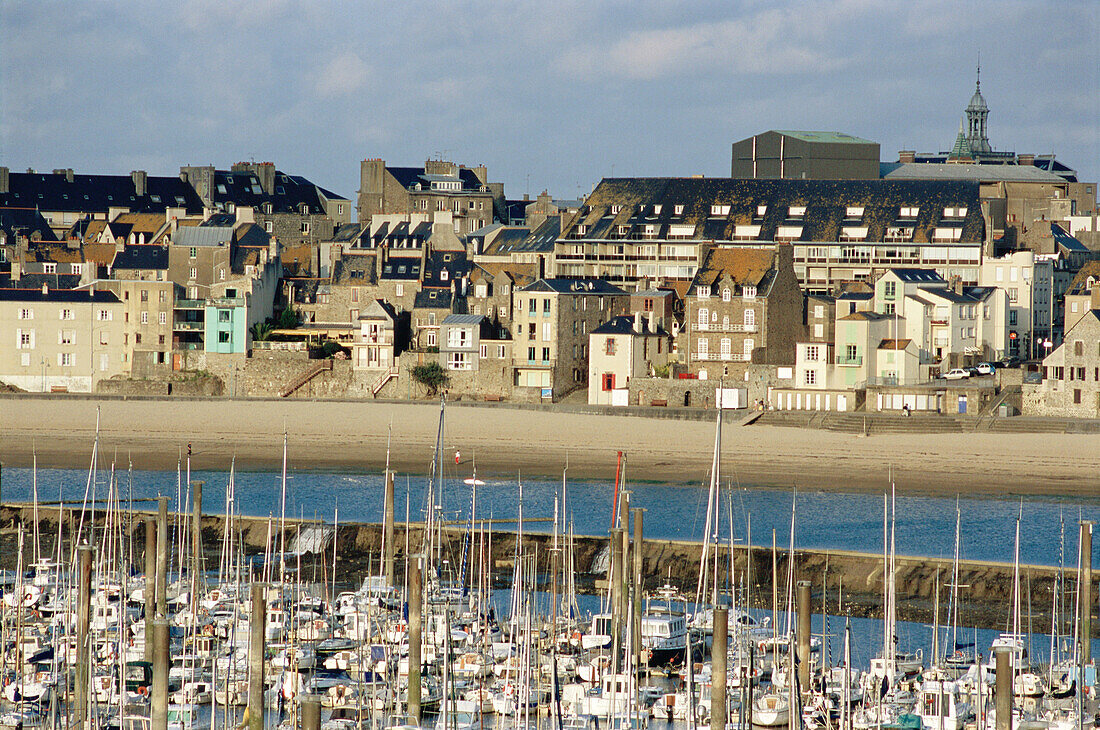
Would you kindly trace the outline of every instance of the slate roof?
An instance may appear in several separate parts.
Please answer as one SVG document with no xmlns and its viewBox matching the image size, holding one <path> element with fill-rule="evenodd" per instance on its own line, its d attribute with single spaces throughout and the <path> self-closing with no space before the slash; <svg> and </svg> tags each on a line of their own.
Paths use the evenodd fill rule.
<svg viewBox="0 0 1100 730">
<path fill-rule="evenodd" d="M 85 289 L 50 289 L 45 295 L 40 288 L 32 289 L 11 289 L 5 288 L 0 290 L 0 300 L 9 301 L 43 302 L 106 303 L 120 303 L 119 298 L 112 292 L 100 289 L 93 290 Z"/>
<path fill-rule="evenodd" d="M 455 312 L 465 312 L 465 298 L 448 288 L 434 288 L 424 289 L 416 293 L 414 303 L 414 309 L 446 309 Z"/>
<path fill-rule="evenodd" d="M 424 286 L 451 286 L 451 282 L 467 275 L 471 267 L 470 263 L 467 259 L 465 252 L 447 252 L 432 252 L 426 258 L 422 281 Z M 443 278 L 443 271 L 447 271 L 447 277 Z"/>
<path fill-rule="evenodd" d="M 135 245 L 126 245 L 122 251 L 117 252 L 114 258 L 113 266 L 114 270 L 123 269 L 143 270 L 162 269 L 167 269 L 169 264 L 169 255 L 167 247 L 154 244 Z"/>
<path fill-rule="evenodd" d="M 643 316 L 641 320 L 642 332 L 634 332 L 634 317 L 630 315 L 616 316 L 607 322 L 592 330 L 591 334 L 632 335 L 668 336 L 668 332 L 655 323 L 655 330 L 649 330 L 647 318 Z"/>
<path fill-rule="evenodd" d="M 419 183 L 426 189 L 430 189 L 430 182 L 433 178 L 439 180 L 454 180 L 455 178 L 449 176 L 429 175 L 425 174 L 424 167 L 393 167 L 388 165 L 384 168 L 406 189 L 410 188 Z M 458 180 L 462 183 L 462 192 L 478 191 L 482 184 L 480 180 L 471 169 L 459 166 L 458 173 Z M 443 193 L 456 191 L 437 191 Z"/>
<path fill-rule="evenodd" d="M 896 275 L 901 281 L 909 283 L 934 283 L 943 284 L 947 282 L 933 269 L 907 268 L 892 268 L 887 271 Z"/>
<path fill-rule="evenodd" d="M 234 237 L 232 228 L 227 226 L 194 226 L 196 227 L 179 228 L 173 238 L 173 245 L 189 247 L 214 247 L 231 242 Z"/>
<path fill-rule="evenodd" d="M 473 314 L 450 314 L 444 318 L 442 324 L 469 325 L 477 325 L 484 319 L 486 319 L 485 315 Z"/>
<path fill-rule="evenodd" d="M 1020 182 L 1065 183 L 1065 178 L 1031 165 L 944 163 L 933 163 L 925 162 L 897 163 L 880 163 L 880 169 L 883 179 L 889 181 L 916 181 L 921 180 L 932 181 Z"/>
<path fill-rule="evenodd" d="M 604 295 L 623 295 L 628 293 L 604 280 L 596 279 L 581 279 L 559 278 L 549 279 L 543 278 L 523 287 L 520 291 L 533 292 L 543 291 L 569 295 L 599 294 Z"/>
<path fill-rule="evenodd" d="M 1062 227 L 1055 223 L 1051 223 L 1051 232 L 1056 244 L 1071 252 L 1078 253 L 1093 253 L 1083 243 L 1067 232 Z"/>
<path fill-rule="evenodd" d="M 168 177 L 146 176 L 146 194 L 138 197 L 132 175 L 73 174 L 73 182 L 68 182 L 65 174 L 9 172 L 9 192 L 0 194 L 0 207 L 36 207 L 41 210 L 71 212 L 106 211 L 111 207 L 127 207 L 133 212 L 155 212 L 163 214 L 168 207 L 183 207 L 189 215 L 200 214 L 204 208 L 202 202 L 192 187 L 177 176 Z"/>
<path fill-rule="evenodd" d="M 81 276 L 77 274 L 67 274 L 23 273 L 18 280 L 11 279 L 9 274 L 0 274 L 0 288 L 25 289 L 40 289 L 44 284 L 50 289 L 73 289 L 80 285 Z"/>
<path fill-rule="evenodd" d="M 32 208 L 8 207 L 10 208 L 0 208 L 0 229 L 7 237 L 9 243 L 14 243 L 17 235 L 24 235 L 30 238 L 34 233 L 38 233 L 41 241 L 54 241 L 58 240 L 46 219 L 42 216 L 38 209 Z M 4 195 L 0 195 L 1 201 Z"/>
<path fill-rule="evenodd" d="M 617 240 L 623 238 L 618 227 L 626 226 L 626 238 L 638 237 L 644 226 L 655 225 L 656 239 L 668 240 L 671 224 L 693 226 L 688 240 L 734 241 L 738 225 L 760 225 L 757 241 L 774 241 L 780 225 L 801 225 L 800 241 L 838 241 L 844 224 L 868 228 L 866 241 L 883 241 L 888 228 L 899 226 L 900 207 L 919 207 L 917 219 L 903 224 L 914 229 L 913 243 L 931 242 L 936 227 L 940 225 L 944 207 L 960 207 L 968 210 L 961 222 L 960 244 L 982 242 L 984 230 L 977 180 L 812 180 L 707 178 L 605 178 L 594 190 L 574 220 L 562 230 L 559 239 Z M 861 207 L 865 210 L 858 222 L 847 219 L 847 207 Z M 790 220 L 790 207 L 805 207 L 804 215 L 797 220 Z M 730 207 L 727 214 L 712 214 L 714 205 Z M 577 234 L 578 225 L 586 226 L 585 234 Z M 764 215 L 758 215 L 758 207 L 765 206 Z M 678 216 L 675 207 L 684 206 Z"/>
<path fill-rule="evenodd" d="M 363 285 L 376 283 L 375 278 L 375 257 L 371 255 L 349 255 L 345 253 L 333 264 L 331 277 L 333 282 L 350 285 Z"/>
<path fill-rule="evenodd" d="M 852 321 L 879 321 L 887 319 L 893 319 L 895 315 L 891 315 L 870 311 L 858 311 L 840 318 L 843 321 L 847 320 Z"/>
<path fill-rule="evenodd" d="M 411 258 L 393 257 L 384 263 L 381 274 L 380 279 L 385 280 L 419 280 L 421 271 L 421 261 L 419 257 Z"/>
<path fill-rule="evenodd" d="M 287 174 L 279 170 L 275 170 L 273 190 L 269 193 L 264 191 L 256 174 L 247 170 L 215 170 L 212 197 L 214 204 L 232 203 L 239 206 L 248 206 L 261 209 L 264 204 L 270 204 L 273 213 L 299 213 L 302 204 L 309 215 L 321 215 L 325 212 L 321 194 L 329 199 L 344 200 L 348 199 L 319 187 L 302 176 Z"/>
</svg>

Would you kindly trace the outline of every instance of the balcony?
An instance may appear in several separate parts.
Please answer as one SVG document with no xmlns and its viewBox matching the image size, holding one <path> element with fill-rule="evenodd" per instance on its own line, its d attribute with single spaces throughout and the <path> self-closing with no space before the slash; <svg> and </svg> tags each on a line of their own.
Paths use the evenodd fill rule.
<svg viewBox="0 0 1100 730">
<path fill-rule="evenodd" d="M 209 300 L 210 303 L 216 306 L 244 306 L 246 302 L 244 297 L 220 297 Z"/>
<path fill-rule="evenodd" d="M 178 321 L 173 324 L 173 330 L 184 331 L 202 331 L 204 328 L 204 322 L 184 321 Z"/>
<path fill-rule="evenodd" d="M 205 300 L 199 299 L 181 299 L 177 298 L 175 302 L 175 309 L 205 309 Z"/>
<path fill-rule="evenodd" d="M 862 366 L 863 362 L 862 356 L 857 355 L 852 357 L 838 356 L 834 359 L 837 366 Z"/>
</svg>

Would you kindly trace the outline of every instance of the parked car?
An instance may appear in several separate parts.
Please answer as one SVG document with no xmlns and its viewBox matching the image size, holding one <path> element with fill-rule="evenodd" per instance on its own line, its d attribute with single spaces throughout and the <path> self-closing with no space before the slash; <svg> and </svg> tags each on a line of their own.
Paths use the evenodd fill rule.
<svg viewBox="0 0 1100 730">
<path fill-rule="evenodd" d="M 958 380 L 970 378 L 971 374 L 969 370 L 962 368 L 955 368 L 942 374 L 941 377 L 948 380 Z"/>
<path fill-rule="evenodd" d="M 1013 356 L 1006 356 L 999 361 L 996 365 L 1002 368 L 1010 368 L 1019 367 L 1020 363 L 1020 358 Z"/>
<path fill-rule="evenodd" d="M 996 370 L 996 366 L 992 363 L 988 362 L 983 362 L 978 364 L 976 368 L 977 374 L 982 375 L 990 375 L 994 374 Z"/>
</svg>

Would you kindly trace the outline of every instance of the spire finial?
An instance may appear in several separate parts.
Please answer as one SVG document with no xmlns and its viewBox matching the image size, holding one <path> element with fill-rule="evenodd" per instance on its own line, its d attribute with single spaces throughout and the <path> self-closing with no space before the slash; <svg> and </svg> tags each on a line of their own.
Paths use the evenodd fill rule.
<svg viewBox="0 0 1100 730">
<path fill-rule="evenodd" d="M 979 49 L 978 54 L 977 68 L 976 83 L 976 91 L 980 92 L 980 51 Z"/>
</svg>

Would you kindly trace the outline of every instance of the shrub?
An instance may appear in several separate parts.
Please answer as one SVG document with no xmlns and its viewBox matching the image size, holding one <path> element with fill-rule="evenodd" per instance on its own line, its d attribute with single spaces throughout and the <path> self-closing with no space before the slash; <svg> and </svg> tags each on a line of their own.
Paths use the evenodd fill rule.
<svg viewBox="0 0 1100 730">
<path fill-rule="evenodd" d="M 411 372 L 413 379 L 425 386 L 429 396 L 434 396 L 438 393 L 440 388 L 445 384 L 447 379 L 446 372 L 438 362 L 429 362 L 429 363 L 418 365 L 413 367 Z"/>
</svg>

